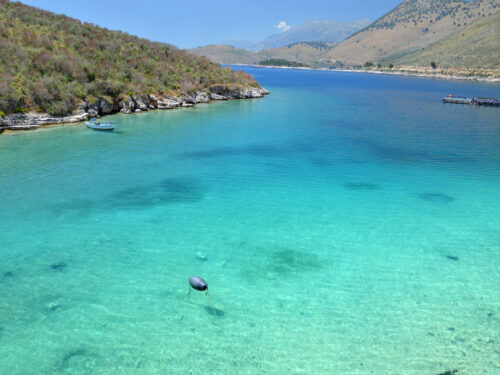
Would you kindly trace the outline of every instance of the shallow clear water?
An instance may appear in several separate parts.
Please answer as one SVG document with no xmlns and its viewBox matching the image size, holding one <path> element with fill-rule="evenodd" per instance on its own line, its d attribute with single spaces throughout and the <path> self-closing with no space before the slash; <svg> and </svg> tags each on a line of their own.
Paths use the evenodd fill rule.
<svg viewBox="0 0 500 375">
<path fill-rule="evenodd" d="M 105 135 L 77 125 L 0 136 L 0 375 L 47 374 L 435 374 L 456 369 L 465 374 L 497 374 L 500 369 L 500 109 L 441 104 L 439 99 L 448 94 L 500 97 L 500 86 L 484 84 L 345 73 L 247 68 L 272 94 L 264 99 L 209 104 L 190 109 L 113 116 L 119 131 Z M 188 276 L 199 275 L 207 280 L 217 317 L 204 293 L 192 291 L 188 297 Z"/>
</svg>

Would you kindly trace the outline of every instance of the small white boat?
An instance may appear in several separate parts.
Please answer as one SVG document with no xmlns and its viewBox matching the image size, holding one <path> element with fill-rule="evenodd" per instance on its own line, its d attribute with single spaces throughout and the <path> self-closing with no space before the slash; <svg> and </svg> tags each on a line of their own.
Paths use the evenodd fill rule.
<svg viewBox="0 0 500 375">
<path fill-rule="evenodd" d="M 115 129 L 115 127 L 113 123 L 111 122 L 103 123 L 97 122 L 95 118 L 90 119 L 92 120 L 86 122 L 86 126 L 89 128 L 96 130 L 100 130 L 111 131 Z"/>
</svg>

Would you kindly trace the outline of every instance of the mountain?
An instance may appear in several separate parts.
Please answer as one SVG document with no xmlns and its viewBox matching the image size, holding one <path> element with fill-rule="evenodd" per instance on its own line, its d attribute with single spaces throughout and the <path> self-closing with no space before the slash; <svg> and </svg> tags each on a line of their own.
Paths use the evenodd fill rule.
<svg viewBox="0 0 500 375">
<path fill-rule="evenodd" d="M 346 23 L 329 20 L 324 21 L 308 21 L 285 32 L 267 37 L 267 38 L 251 47 L 251 50 L 258 51 L 266 49 L 277 48 L 300 42 L 332 42 L 337 43 L 341 42 L 352 34 L 369 24 L 369 20 L 354 21 Z"/>
<path fill-rule="evenodd" d="M 0 0 L 0 114 L 33 110 L 58 115 L 70 114 L 82 101 L 105 97 L 112 106 L 129 101 L 132 96 L 155 94 L 175 96 L 203 91 L 207 92 L 215 87 L 223 91 L 222 84 L 243 87 L 259 87 L 258 83 L 248 74 L 223 67 L 206 59 L 188 53 L 168 44 L 152 42 L 118 31 L 112 31 L 68 17 L 6 0 Z"/>
<path fill-rule="evenodd" d="M 204 56 L 213 61 L 224 64 L 257 64 L 265 60 L 284 60 L 304 64 L 304 65 L 317 67 L 330 66 L 328 60 L 323 61 L 328 52 L 333 49 L 336 45 L 335 43 L 321 42 L 299 42 L 287 46 L 259 51 L 253 52 L 227 45 L 210 45 L 189 50 L 189 52 L 200 56 Z"/>
<path fill-rule="evenodd" d="M 376 69 L 383 69 L 394 65 L 396 69 L 404 70 L 408 67 L 418 67 L 429 68 L 432 60 L 442 69 L 456 69 L 465 70 L 459 74 L 469 74 L 474 70 L 483 70 L 480 74 L 498 76 L 500 72 L 500 0 L 405 0 L 395 8 L 364 28 L 355 33 L 340 44 L 305 42 L 290 44 L 284 47 L 265 49 L 254 53 L 226 46 L 208 46 L 192 52 L 202 55 L 221 63 L 236 63 L 255 64 L 269 59 L 274 61 L 285 60 L 292 66 L 298 63 L 314 67 L 336 67 L 364 65 L 373 69 L 380 64 Z"/>
<path fill-rule="evenodd" d="M 381 59 L 382 64 L 390 62 L 396 65 L 403 65 L 424 66 L 428 65 L 430 61 L 436 62 L 438 67 L 443 68 L 458 68 L 462 67 L 488 69 L 498 69 L 500 66 L 500 12 L 497 12 L 491 16 L 483 18 L 482 17 L 446 38 L 430 45 L 422 49 L 408 53 L 396 54 L 391 54 Z"/>
<path fill-rule="evenodd" d="M 328 57 L 332 60 L 339 60 L 346 63 L 355 64 L 363 64 L 371 61 L 376 62 L 381 61 L 390 62 L 390 56 L 394 56 L 395 61 L 405 55 L 412 53 L 416 56 L 421 51 L 432 44 L 441 41 L 466 28 L 476 20 L 491 17 L 497 12 L 500 6 L 500 0 L 476 0 L 472 1 L 458 0 L 405 0 L 394 9 L 363 29 L 351 36 L 330 52 Z M 456 34 L 456 40 L 460 39 L 460 34 Z M 413 61 L 419 61 L 416 57 Z"/>
</svg>

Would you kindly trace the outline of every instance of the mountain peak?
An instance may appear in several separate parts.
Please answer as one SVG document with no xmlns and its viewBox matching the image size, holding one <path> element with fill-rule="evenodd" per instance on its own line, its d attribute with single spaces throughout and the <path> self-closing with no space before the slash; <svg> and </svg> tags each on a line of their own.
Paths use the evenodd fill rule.
<svg viewBox="0 0 500 375">
<path fill-rule="evenodd" d="M 340 43 L 352 34 L 356 32 L 369 24 L 371 20 L 360 20 L 349 22 L 343 22 L 332 20 L 309 20 L 302 24 L 294 27 L 287 31 L 282 33 L 269 36 L 262 41 L 252 46 L 251 50 L 256 51 L 273 48 L 277 48 L 300 42 L 327 42 Z"/>
</svg>

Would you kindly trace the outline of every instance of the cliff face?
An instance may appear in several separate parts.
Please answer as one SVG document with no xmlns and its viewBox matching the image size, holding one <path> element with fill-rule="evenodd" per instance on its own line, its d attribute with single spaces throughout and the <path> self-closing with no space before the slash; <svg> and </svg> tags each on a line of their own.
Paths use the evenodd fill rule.
<svg viewBox="0 0 500 375">
<path fill-rule="evenodd" d="M 136 113 L 157 109 L 165 110 L 182 107 L 191 107 L 200 103 L 207 103 L 214 100 L 247 99 L 254 98 L 260 98 L 269 93 L 268 91 L 262 88 L 250 88 L 239 85 L 213 85 L 208 92 L 201 91 L 194 94 L 176 97 L 151 94 L 138 96 L 122 97 L 119 99 L 114 99 L 103 97 L 98 98 L 92 101 L 83 101 L 79 104 L 78 109 L 68 116 L 54 116 L 44 113 L 31 112 L 19 114 L 10 114 L 0 118 L 0 134 L 5 130 L 29 130 L 38 128 L 46 125 L 53 124 L 71 123 L 84 121 L 90 118 L 119 112 L 127 114 Z"/>
<path fill-rule="evenodd" d="M 72 117 L 75 112 L 83 111 L 91 115 L 122 111 L 126 113 L 146 110 L 156 106 L 160 108 L 173 106 L 169 99 L 195 97 L 201 92 L 209 93 L 213 85 L 235 85 L 245 89 L 260 89 L 260 84 L 248 74 L 223 67 L 206 59 L 188 53 L 168 44 L 154 42 L 117 31 L 112 31 L 74 19 L 7 0 L 0 0 L 0 114 L 21 114 L 7 118 L 27 117 L 27 112 L 37 112 L 49 114 L 43 121 Z"/>
</svg>

